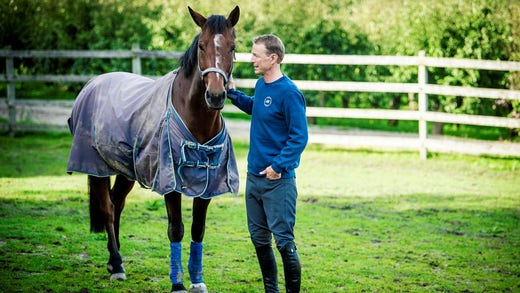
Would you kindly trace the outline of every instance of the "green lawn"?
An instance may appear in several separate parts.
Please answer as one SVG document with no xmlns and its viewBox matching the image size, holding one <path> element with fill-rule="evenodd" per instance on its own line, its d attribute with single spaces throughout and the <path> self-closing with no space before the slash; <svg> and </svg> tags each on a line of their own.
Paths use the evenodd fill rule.
<svg viewBox="0 0 520 293">
<path fill-rule="evenodd" d="M 296 234 L 303 270 L 302 292 L 386 292 L 391 291 L 418 292 L 520 292 L 520 159 L 436 154 L 426 161 L 420 161 L 417 153 L 350 151 L 310 145 L 305 152 L 298 173 L 299 196 Z M 105 234 L 89 234 L 86 176 L 80 174 L 66 175 L 65 168 L 71 139 L 67 133 L 23 134 L 14 139 L 0 135 L 0 292 L 167 292 L 169 288 L 169 245 L 166 233 L 166 212 L 160 196 L 137 186 L 130 194 L 122 221 L 122 249 L 128 280 L 124 282 L 110 282 L 105 267 L 108 257 Z M 224 195 L 213 200 L 209 210 L 204 253 L 205 280 L 211 292 L 262 292 L 261 278 L 253 248 L 250 242 L 245 221 L 244 184 L 241 184 L 239 196 Z M 245 182 L 247 143 L 235 142 L 241 181 Z M 190 226 L 190 199 L 184 198 L 183 209 L 186 228 Z M 283 285 L 283 270 L 279 259 L 280 284 Z M 188 248 L 189 236 L 188 232 L 183 247 Z M 185 248 L 184 260 L 186 272 L 187 253 Z"/>
</svg>

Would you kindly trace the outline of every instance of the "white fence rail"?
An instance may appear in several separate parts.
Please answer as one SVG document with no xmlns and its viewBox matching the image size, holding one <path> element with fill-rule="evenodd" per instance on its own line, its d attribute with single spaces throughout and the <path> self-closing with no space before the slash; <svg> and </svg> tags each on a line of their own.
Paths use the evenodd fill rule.
<svg viewBox="0 0 520 293">
<path fill-rule="evenodd" d="M 453 146 L 439 147 L 439 142 L 427 135 L 427 122 L 436 122 L 477 125 L 495 127 L 520 128 L 520 119 L 512 118 L 474 115 L 452 114 L 428 111 L 427 95 L 445 95 L 513 100 L 520 100 L 520 91 L 513 90 L 436 85 L 427 83 L 427 67 L 449 67 L 481 70 L 520 71 L 520 62 L 425 57 L 424 51 L 417 56 L 387 56 L 317 55 L 287 54 L 284 59 L 285 64 L 354 65 L 415 66 L 418 71 L 418 83 L 360 82 L 338 81 L 316 81 L 294 80 L 301 90 L 360 92 L 405 93 L 418 94 L 418 111 L 401 110 L 367 109 L 308 107 L 306 114 L 310 117 L 355 118 L 401 120 L 410 120 L 419 121 L 418 137 L 402 140 L 401 147 L 419 150 L 421 159 L 427 158 L 427 150 L 464 152 L 503 155 L 520 156 L 520 144 L 502 142 L 503 146 L 495 144 L 490 146 L 490 143 L 484 144 L 480 151 L 469 150 L 465 147 L 457 147 L 455 142 L 447 142 Z M 105 51 L 77 51 L 73 50 L 39 51 L 22 51 L 0 50 L 0 58 L 5 59 L 6 71 L 0 78 L 0 82 L 7 82 L 7 104 L 9 120 L 7 127 L 12 131 L 36 128 L 31 126 L 17 124 L 17 108 L 29 104 L 15 98 L 15 83 L 32 81 L 41 82 L 87 82 L 92 75 L 15 75 L 13 58 L 123 58 L 132 60 L 132 71 L 141 75 L 141 59 L 150 58 L 179 59 L 183 52 L 146 51 L 134 46 L 133 50 Z M 256 79 L 235 79 L 236 87 L 254 88 Z M 365 147 L 380 145 L 384 147 L 387 143 L 380 140 L 365 139 Z M 249 62 L 250 54 L 244 53 L 236 53 L 237 62 Z M 225 111 L 233 111 L 226 107 Z"/>
</svg>

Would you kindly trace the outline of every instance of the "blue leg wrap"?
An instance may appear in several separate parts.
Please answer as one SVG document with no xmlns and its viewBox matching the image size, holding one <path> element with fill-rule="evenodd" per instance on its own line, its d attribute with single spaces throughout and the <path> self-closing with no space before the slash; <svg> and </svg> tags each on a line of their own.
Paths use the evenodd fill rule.
<svg viewBox="0 0 520 293">
<path fill-rule="evenodd" d="M 170 263 L 170 277 L 172 284 L 182 284 L 183 282 L 183 271 L 181 258 L 182 252 L 182 247 L 181 242 L 171 242 L 170 245 L 171 254 Z"/>
<path fill-rule="evenodd" d="M 202 254 L 203 246 L 202 242 L 196 242 L 192 241 L 190 248 L 190 255 L 188 264 L 188 268 L 190 276 L 191 284 L 203 283 L 202 262 Z"/>
</svg>

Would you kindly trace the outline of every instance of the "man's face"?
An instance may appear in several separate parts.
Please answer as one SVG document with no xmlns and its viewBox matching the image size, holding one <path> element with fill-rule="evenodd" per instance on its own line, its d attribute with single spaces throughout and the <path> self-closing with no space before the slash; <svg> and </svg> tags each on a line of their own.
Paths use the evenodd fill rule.
<svg viewBox="0 0 520 293">
<path fill-rule="evenodd" d="M 257 44 L 253 44 L 252 51 L 251 63 L 253 64 L 255 74 L 264 75 L 273 66 L 273 62 L 275 62 L 275 54 L 268 55 L 264 43 L 259 43 Z"/>
</svg>

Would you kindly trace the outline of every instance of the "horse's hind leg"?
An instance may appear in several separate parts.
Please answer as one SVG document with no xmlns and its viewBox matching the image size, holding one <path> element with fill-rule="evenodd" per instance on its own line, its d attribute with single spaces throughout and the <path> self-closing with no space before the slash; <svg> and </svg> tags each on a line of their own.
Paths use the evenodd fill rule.
<svg viewBox="0 0 520 293">
<path fill-rule="evenodd" d="M 91 231 L 96 232 L 102 232 L 103 230 L 102 224 L 104 221 L 104 228 L 106 229 L 108 238 L 107 248 L 110 254 L 110 256 L 107 268 L 111 275 L 111 280 L 125 280 L 126 276 L 118 246 L 118 241 L 116 237 L 114 222 L 115 217 L 114 206 L 110 197 L 110 177 L 101 177 L 89 176 L 90 204 L 91 227 Z"/>
<path fill-rule="evenodd" d="M 190 255 L 188 263 L 188 268 L 190 276 L 191 284 L 189 292 L 195 292 L 199 293 L 207 292 L 206 286 L 203 281 L 202 258 L 202 252 L 203 246 L 202 242 L 204 237 L 206 221 L 207 211 L 210 201 L 210 199 L 194 198 L 193 205 L 193 220 L 191 230 L 192 241 L 190 247 Z"/>
<path fill-rule="evenodd" d="M 111 190 L 110 194 L 112 202 L 114 206 L 114 227 L 118 250 L 120 247 L 119 232 L 120 224 L 120 220 L 122 212 L 125 206 L 125 201 L 128 194 L 132 189 L 134 185 L 135 181 L 129 180 L 125 177 L 121 175 L 117 175 L 114 185 Z"/>
</svg>

